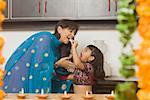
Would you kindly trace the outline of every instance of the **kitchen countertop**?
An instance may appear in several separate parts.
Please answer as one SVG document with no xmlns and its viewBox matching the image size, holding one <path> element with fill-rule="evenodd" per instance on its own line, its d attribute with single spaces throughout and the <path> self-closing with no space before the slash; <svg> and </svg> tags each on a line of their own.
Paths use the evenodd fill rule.
<svg viewBox="0 0 150 100">
<path fill-rule="evenodd" d="M 134 77 L 132 78 L 126 79 L 122 77 L 118 76 L 113 76 L 105 78 L 105 80 L 98 80 L 97 82 L 93 87 L 93 93 L 98 94 L 110 94 L 112 90 L 114 90 L 117 84 L 123 83 L 126 82 L 134 82 L 137 87 L 138 90 L 137 80 L 138 79 Z"/>
<path fill-rule="evenodd" d="M 108 96 L 108 93 L 107 95 L 105 94 L 93 94 L 94 98 L 94 100 L 107 100 L 106 96 Z M 52 100 L 62 100 L 61 97 L 62 94 L 49 94 L 49 98 L 48 96 L 47 100 L 49 99 Z M 83 97 L 84 95 L 77 94 L 79 95 L 75 94 L 71 94 L 69 95 L 73 95 L 72 96 L 70 100 L 84 100 Z M 17 99 L 16 94 L 7 94 L 7 96 L 3 99 L 6 100 L 16 100 Z M 23 100 L 38 100 L 38 99 L 35 94 L 27 94 L 27 98 Z"/>
<path fill-rule="evenodd" d="M 139 79 L 136 77 L 128 78 L 127 80 L 126 78 L 119 76 L 108 76 L 110 77 L 106 77 L 105 80 L 120 81 L 137 81 Z"/>
</svg>

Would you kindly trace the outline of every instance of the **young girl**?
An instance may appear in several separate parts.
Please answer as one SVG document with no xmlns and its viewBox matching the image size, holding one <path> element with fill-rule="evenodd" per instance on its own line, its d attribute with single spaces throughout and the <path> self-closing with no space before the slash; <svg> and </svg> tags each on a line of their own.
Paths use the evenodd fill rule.
<svg viewBox="0 0 150 100">
<path fill-rule="evenodd" d="M 73 73 L 74 74 L 69 75 L 68 78 L 69 79 L 73 79 L 74 87 L 74 92 L 77 93 L 85 93 L 85 91 L 92 91 L 92 85 L 94 85 L 97 80 L 103 80 L 105 76 L 105 74 L 103 68 L 103 55 L 101 51 L 96 47 L 93 45 L 89 45 L 81 51 L 80 57 L 77 52 L 77 45 L 78 45 L 76 41 L 74 41 L 70 43 L 72 44 L 71 50 L 72 48 L 73 64 L 70 64 L 69 68 L 68 66 L 64 67 L 67 69 L 70 69 L 70 67 L 73 67 L 75 66 Z M 63 58 L 56 63 L 57 65 L 61 65 L 64 61 L 69 59 L 69 57 L 65 57 L 67 58 Z M 74 66 L 73 65 L 74 63 Z"/>
</svg>

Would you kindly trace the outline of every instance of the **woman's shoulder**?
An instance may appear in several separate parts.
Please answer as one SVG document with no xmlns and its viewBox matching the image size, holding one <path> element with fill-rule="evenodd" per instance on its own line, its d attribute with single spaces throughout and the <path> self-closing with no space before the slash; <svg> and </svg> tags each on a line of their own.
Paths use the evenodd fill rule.
<svg viewBox="0 0 150 100">
<path fill-rule="evenodd" d="M 42 32 L 38 32 L 33 35 L 34 37 L 39 38 L 51 38 L 51 40 L 54 36 L 51 32 L 45 31 L 40 31 Z"/>
<path fill-rule="evenodd" d="M 47 31 L 43 31 L 36 33 L 36 35 L 43 36 L 48 36 L 46 35 L 51 36 L 52 36 L 52 33 Z"/>
</svg>

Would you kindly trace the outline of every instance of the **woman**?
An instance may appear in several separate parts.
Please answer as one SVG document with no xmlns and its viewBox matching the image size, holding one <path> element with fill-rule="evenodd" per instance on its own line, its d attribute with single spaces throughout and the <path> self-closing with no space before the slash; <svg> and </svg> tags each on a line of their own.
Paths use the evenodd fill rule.
<svg viewBox="0 0 150 100">
<path fill-rule="evenodd" d="M 22 89 L 20 88 L 24 88 L 25 92 L 28 93 L 36 93 L 40 92 L 41 89 L 44 89 L 44 92 L 53 92 L 51 91 L 58 92 L 62 92 L 65 90 L 69 90 L 69 88 L 64 87 L 68 85 L 70 85 L 70 81 L 61 81 L 57 79 L 54 75 L 55 70 L 54 69 L 54 64 L 60 57 L 60 47 L 61 49 L 65 43 L 66 46 L 69 42 L 69 39 L 74 38 L 74 35 L 77 33 L 78 29 L 78 25 L 75 23 L 69 20 L 62 20 L 56 25 L 55 29 L 55 33 L 54 35 L 49 32 L 40 32 L 30 37 L 20 45 L 17 49 L 12 55 L 6 64 L 5 68 L 6 72 L 6 74 L 4 78 L 4 87 L 5 92 L 13 93 L 17 93 Z M 59 75 L 60 72 L 61 74 L 62 69 L 56 69 Z M 52 88 L 52 84 L 56 85 L 57 83 L 58 85 L 54 87 L 56 88 Z M 53 84 L 51 80 L 54 79 L 58 81 L 52 81 L 54 82 Z M 60 85 L 64 84 L 66 85 L 62 86 Z M 60 86 L 63 87 L 64 88 L 60 88 Z M 68 64 L 67 62 L 66 65 Z"/>
</svg>

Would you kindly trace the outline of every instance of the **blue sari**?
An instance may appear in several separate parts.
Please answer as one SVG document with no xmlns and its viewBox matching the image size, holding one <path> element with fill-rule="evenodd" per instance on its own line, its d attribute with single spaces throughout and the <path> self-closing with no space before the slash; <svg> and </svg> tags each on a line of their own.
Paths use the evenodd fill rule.
<svg viewBox="0 0 150 100">
<path fill-rule="evenodd" d="M 24 88 L 25 92 L 28 93 L 40 93 L 42 88 L 44 91 L 46 93 L 56 92 L 61 93 L 65 91 L 69 91 L 71 85 L 71 81 L 67 80 L 60 80 L 56 75 L 55 77 L 54 63 L 60 58 L 60 54 L 58 48 L 61 44 L 61 42 L 53 35 L 49 32 L 40 32 L 36 34 L 35 34 L 30 37 L 20 45 L 17 49 L 11 56 L 7 62 L 5 68 L 6 73 L 4 79 L 4 84 L 3 88 L 5 92 L 10 93 L 17 93 L 22 89 L 20 88 Z M 61 69 L 60 71 L 56 71 L 59 72 L 61 72 L 62 75 Z M 55 69 L 58 70 L 60 69 Z"/>
</svg>

